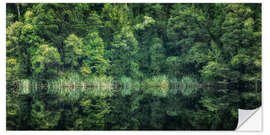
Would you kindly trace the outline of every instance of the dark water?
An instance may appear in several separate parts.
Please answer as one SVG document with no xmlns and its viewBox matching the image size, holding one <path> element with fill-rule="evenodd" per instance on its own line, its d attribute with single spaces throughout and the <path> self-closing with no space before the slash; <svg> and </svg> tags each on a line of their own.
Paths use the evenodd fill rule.
<svg viewBox="0 0 270 135">
<path fill-rule="evenodd" d="M 112 86 L 104 85 L 97 87 L 87 86 L 87 84 L 77 83 L 63 86 L 51 83 L 43 84 L 28 82 L 30 87 L 21 87 L 21 90 L 24 95 L 30 95 L 35 98 L 47 97 L 45 102 L 51 102 L 54 101 L 54 105 L 53 111 L 61 110 L 66 111 L 71 111 L 89 100 L 96 106 L 102 106 L 98 109 L 101 113 L 104 108 L 110 110 L 103 114 L 105 126 L 101 128 L 95 128 L 101 130 L 233 130 L 236 128 L 238 121 L 238 108 L 253 109 L 260 105 L 257 100 L 244 98 L 239 91 L 229 87 L 212 87 L 198 86 L 194 87 L 190 86 L 186 87 L 182 87 L 177 84 L 170 84 L 166 87 L 147 87 L 142 84 L 136 87 L 132 87 L 135 85 L 116 85 L 115 82 Z M 65 124 L 65 118 L 61 118 L 63 124 Z M 67 130 L 63 127 L 58 128 L 62 130 Z"/>
</svg>

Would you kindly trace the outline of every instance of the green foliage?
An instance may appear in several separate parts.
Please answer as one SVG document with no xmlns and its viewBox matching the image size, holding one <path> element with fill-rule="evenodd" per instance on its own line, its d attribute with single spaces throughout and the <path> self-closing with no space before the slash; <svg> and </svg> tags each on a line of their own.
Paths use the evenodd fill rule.
<svg viewBox="0 0 270 135">
<path fill-rule="evenodd" d="M 31 122 L 32 128 L 40 130 L 49 129 L 53 129 L 57 124 L 60 118 L 60 113 L 62 112 L 54 112 L 47 110 L 46 109 L 45 104 L 40 101 L 36 101 L 33 105 L 32 103 L 31 118 Z"/>
<path fill-rule="evenodd" d="M 146 16 L 144 16 L 144 22 L 140 24 L 135 25 L 135 29 L 138 30 L 144 30 L 148 28 L 146 27 L 151 27 L 151 25 L 155 24 L 155 20 L 153 18 Z"/>
<path fill-rule="evenodd" d="M 109 113 L 109 107 L 105 100 L 101 98 L 99 98 L 93 101 L 89 99 L 85 99 L 81 100 L 80 105 L 82 113 L 80 117 L 81 118 L 76 119 L 74 123 L 74 127 L 75 129 L 84 130 L 99 130 L 104 129 L 105 119 L 105 115 Z"/>
<path fill-rule="evenodd" d="M 165 62 L 164 60 L 165 58 L 165 54 L 164 56 L 165 50 L 162 41 L 157 35 L 156 22 L 153 18 L 148 16 L 144 16 L 143 21 L 142 23 L 139 23 L 134 26 L 134 28 L 136 31 L 136 35 L 135 35 L 140 44 L 137 46 L 139 46 L 139 50 L 137 54 L 139 56 L 137 56 L 140 62 L 139 64 L 140 68 L 145 74 L 156 75 L 160 73 L 164 68 L 163 66 Z"/>
<path fill-rule="evenodd" d="M 65 54 L 64 52 L 64 64 L 69 65 L 71 65 L 71 67 L 78 67 L 79 63 L 78 60 L 79 62 L 79 60 L 82 56 L 82 49 L 83 43 L 82 39 L 78 38 L 76 35 L 72 34 L 67 37 L 67 39 L 63 42 L 65 43 L 64 50 Z"/>
<path fill-rule="evenodd" d="M 7 61 L 6 65 L 7 93 L 7 130 L 183 130 L 234 130 L 237 125 L 237 108 L 253 109 L 261 105 L 261 70 L 262 66 L 261 43 L 261 4 L 221 3 L 188 3 L 184 4 L 158 3 L 125 3 L 121 4 L 111 3 L 107 4 L 99 3 L 38 3 L 34 4 L 26 3 L 7 3 L 6 51 Z"/>
<path fill-rule="evenodd" d="M 184 76 L 181 80 L 179 86 L 180 84 L 181 93 L 185 96 L 190 96 L 196 94 L 198 90 L 199 86 L 199 84 L 197 80 L 190 76 Z"/>
<path fill-rule="evenodd" d="M 165 50 L 160 39 L 159 38 L 155 38 L 151 41 L 153 42 L 152 45 L 149 50 L 151 52 L 150 55 L 150 62 L 151 60 L 150 69 L 151 69 L 150 72 L 151 73 L 154 75 L 157 75 L 163 72 L 164 72 L 165 66 L 164 67 L 165 63 L 165 59 L 166 57 L 164 53 L 165 53 Z"/>
<path fill-rule="evenodd" d="M 12 81 L 16 80 L 16 77 L 13 77 L 17 74 L 15 74 L 17 69 L 17 63 L 16 59 L 12 58 L 8 58 L 10 59 L 7 59 L 6 74 L 6 80 L 8 81 Z"/>
<path fill-rule="evenodd" d="M 132 32 L 130 27 L 123 27 L 120 32 L 120 33 L 115 35 L 114 38 L 114 42 L 112 43 L 112 47 L 110 57 L 112 65 L 111 67 L 112 75 L 115 76 L 122 76 L 125 74 L 130 77 L 134 77 L 135 78 L 139 76 L 140 75 L 139 70 L 138 63 L 136 57 L 136 53 L 138 49 L 138 43 Z"/>
<path fill-rule="evenodd" d="M 181 75 L 183 73 L 181 72 L 183 71 L 179 70 L 179 66 L 180 60 L 179 56 L 170 56 L 168 57 L 167 57 L 166 61 L 166 65 L 168 68 L 168 74 L 171 76 L 177 76 L 177 77 Z"/>
<path fill-rule="evenodd" d="M 109 66 L 109 61 L 104 58 L 104 43 L 102 39 L 102 38 L 99 37 L 98 32 L 92 32 L 94 33 L 90 33 L 85 37 L 84 42 L 85 45 L 83 47 L 83 61 L 82 59 L 83 64 L 81 68 L 81 73 L 85 75 L 89 75 L 90 73 L 94 73 L 97 75 L 104 75 L 106 72 Z"/>
<path fill-rule="evenodd" d="M 147 92 L 149 92 L 154 95 L 158 95 L 165 96 L 167 93 L 169 88 L 169 84 L 168 77 L 165 75 L 162 75 L 158 76 L 153 76 L 152 78 L 144 80 L 144 83 L 142 87 L 146 89 L 144 90 Z"/>
<path fill-rule="evenodd" d="M 132 80 L 131 78 L 124 76 L 122 76 L 120 80 L 120 84 L 119 84 L 122 89 L 121 93 L 123 96 L 130 95 L 131 95 L 133 91 L 138 91 L 140 88 L 140 82 L 136 81 L 137 80 Z"/>
<path fill-rule="evenodd" d="M 31 62 L 32 60 L 32 68 L 35 75 L 37 75 L 47 78 L 45 77 L 55 76 L 57 73 L 58 66 L 61 65 L 61 58 L 59 54 L 57 49 L 46 44 L 44 44 L 40 46 L 33 57 L 32 56 Z"/>
<path fill-rule="evenodd" d="M 251 109 L 255 108 L 259 105 L 261 105 L 261 93 L 255 92 L 245 92 L 241 94 L 241 100 L 244 102 L 242 103 L 246 106 L 241 106 L 241 108 L 247 108 Z"/>
<path fill-rule="evenodd" d="M 90 66 L 84 65 L 86 66 L 82 66 L 80 69 L 80 73 L 84 76 L 87 77 L 88 76 L 92 73 L 91 68 Z"/>
<path fill-rule="evenodd" d="M 6 109 L 7 109 L 6 113 L 7 117 L 6 116 L 7 122 L 7 130 L 17 129 L 20 128 L 20 125 L 18 125 L 20 122 L 20 113 L 21 109 L 19 104 L 16 102 L 15 104 L 13 100 L 12 102 L 12 97 L 9 95 L 7 95 L 7 102 L 6 100 L 7 105 Z"/>
<path fill-rule="evenodd" d="M 120 31 L 122 27 L 128 25 L 129 23 L 129 19 L 128 12 L 129 14 L 129 9 L 127 5 L 128 4 L 104 4 L 104 6 L 102 10 L 102 15 L 104 23 L 104 33 L 109 32 L 113 32 L 111 33 L 106 33 L 109 34 L 113 34 L 115 32 Z"/>
<path fill-rule="evenodd" d="M 31 75 L 30 70 L 31 72 L 31 65 L 30 60 L 31 58 L 34 54 L 36 50 L 38 45 L 44 41 L 37 35 L 37 28 L 30 24 L 26 24 L 17 21 L 13 23 L 7 28 L 7 56 L 9 57 L 13 57 L 13 58 L 17 57 L 16 61 L 17 61 L 18 69 L 17 67 L 16 74 L 21 78 L 25 78 L 29 74 Z"/>
<path fill-rule="evenodd" d="M 14 21 L 15 15 L 12 13 L 8 13 L 6 19 L 6 21 L 7 27 Z"/>
<path fill-rule="evenodd" d="M 223 73 L 228 72 L 229 72 L 229 68 L 227 67 L 225 66 L 227 65 L 216 63 L 218 62 L 211 62 L 213 61 L 209 62 L 206 66 L 202 67 L 204 68 L 200 71 L 203 78 L 204 77 L 206 79 L 208 80 L 206 81 L 215 81 L 226 78 L 227 76 L 227 75 Z M 213 80 L 210 80 L 211 79 Z"/>
</svg>

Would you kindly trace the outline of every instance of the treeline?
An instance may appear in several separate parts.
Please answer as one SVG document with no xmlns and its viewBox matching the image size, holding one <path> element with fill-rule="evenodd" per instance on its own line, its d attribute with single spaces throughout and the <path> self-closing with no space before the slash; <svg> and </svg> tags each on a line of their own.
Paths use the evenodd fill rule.
<svg viewBox="0 0 270 135">
<path fill-rule="evenodd" d="M 233 126 L 222 123 L 228 113 L 234 115 L 233 122 L 237 117 L 237 113 L 231 108 L 253 108 L 260 105 L 261 77 L 261 4 L 200 4 L 136 4 L 132 3 L 124 4 L 71 4 L 45 3 L 39 4 L 21 3 L 11 4 L 7 5 L 6 23 L 7 27 L 7 48 L 7 129 L 14 129 L 156 129 L 233 129 Z M 43 82 L 64 77 L 68 78 L 71 73 L 76 73 L 82 78 L 86 79 L 98 77 L 112 77 L 116 80 L 123 78 L 128 78 L 136 80 L 146 80 L 146 83 L 151 83 L 154 79 L 148 79 L 163 75 L 170 79 L 174 79 L 185 82 L 199 82 L 203 85 L 212 87 L 221 86 L 226 87 L 226 89 L 210 91 L 204 90 L 196 96 L 191 98 L 178 98 L 179 102 L 173 101 L 165 103 L 162 98 L 155 101 L 153 97 L 142 98 L 139 93 L 129 97 L 114 97 L 109 99 L 97 97 L 84 97 L 76 104 L 60 106 L 54 104 L 61 101 L 56 97 L 42 93 L 35 97 L 19 95 L 16 81 L 23 79 L 32 79 Z M 183 112 L 160 110 L 158 108 L 172 103 L 180 109 L 186 108 Z M 139 110 L 148 113 L 130 118 L 141 104 L 145 108 L 155 106 L 155 110 Z M 182 123 L 178 125 L 167 124 L 171 121 Z M 217 104 L 217 101 L 230 102 L 230 104 Z M 155 116 L 149 118 L 150 114 Z M 131 106 L 127 110 L 126 106 Z"/>
</svg>

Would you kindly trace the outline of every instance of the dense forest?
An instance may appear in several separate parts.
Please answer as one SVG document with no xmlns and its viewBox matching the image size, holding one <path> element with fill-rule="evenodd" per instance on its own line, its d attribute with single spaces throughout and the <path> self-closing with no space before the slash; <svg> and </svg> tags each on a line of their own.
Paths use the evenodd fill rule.
<svg viewBox="0 0 270 135">
<path fill-rule="evenodd" d="M 230 4 L 214 3 L 160 4 L 156 3 L 98 4 L 90 3 L 77 4 L 44 3 L 40 4 L 22 3 L 8 3 L 6 15 L 6 46 L 7 116 L 7 130 L 234 130 L 238 122 L 238 108 L 245 109 L 253 109 L 261 106 L 261 4 Z"/>
</svg>

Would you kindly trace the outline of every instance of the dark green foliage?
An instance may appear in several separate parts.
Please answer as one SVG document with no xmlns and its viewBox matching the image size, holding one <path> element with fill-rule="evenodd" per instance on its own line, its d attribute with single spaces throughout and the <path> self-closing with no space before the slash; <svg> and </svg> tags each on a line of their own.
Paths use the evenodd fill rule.
<svg viewBox="0 0 270 135">
<path fill-rule="evenodd" d="M 54 129 L 58 124 L 58 120 L 59 122 L 61 112 L 60 111 L 56 112 L 51 112 L 53 111 L 46 110 L 45 104 L 39 101 L 35 101 L 33 105 L 32 103 L 31 109 L 31 113 L 30 111 L 31 118 L 30 122 L 32 127 L 31 128 L 40 130 L 43 129 Z"/>
<path fill-rule="evenodd" d="M 197 3 L 189 4 L 127 3 L 120 4 L 112 3 L 108 4 L 80 3 L 67 4 L 55 3 L 37 3 L 33 4 L 23 3 L 7 3 L 6 28 L 7 37 L 6 48 L 7 62 L 6 67 L 7 89 L 7 130 L 14 130 L 210 130 L 233 130 L 237 127 L 238 109 L 253 109 L 261 106 L 261 70 L 262 66 L 261 43 L 261 4 Z"/>
<path fill-rule="evenodd" d="M 132 32 L 130 27 L 126 26 L 121 29 L 120 33 L 115 35 L 114 37 L 114 41 L 112 44 L 112 49 L 110 50 L 108 50 L 112 53 L 110 54 L 112 63 L 111 64 L 111 71 L 113 76 L 121 76 L 126 75 L 130 77 L 134 77 L 135 78 L 140 76 L 138 61 L 136 58 L 137 57 L 136 54 L 138 50 L 138 43 Z"/>
</svg>

